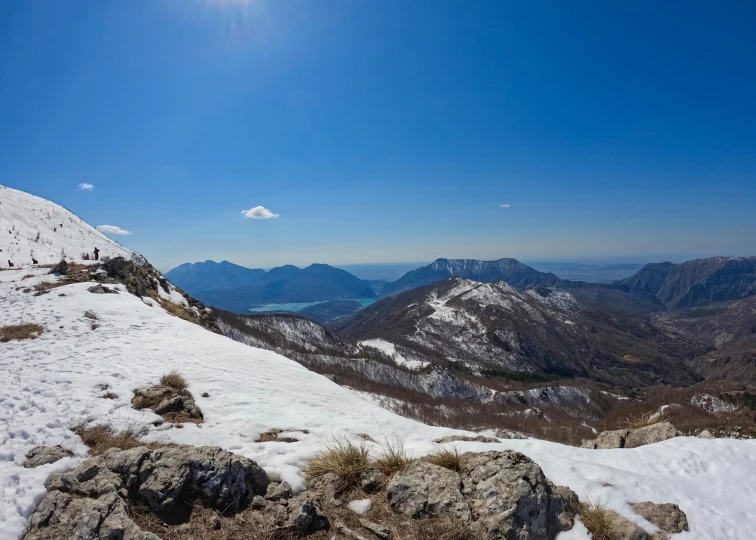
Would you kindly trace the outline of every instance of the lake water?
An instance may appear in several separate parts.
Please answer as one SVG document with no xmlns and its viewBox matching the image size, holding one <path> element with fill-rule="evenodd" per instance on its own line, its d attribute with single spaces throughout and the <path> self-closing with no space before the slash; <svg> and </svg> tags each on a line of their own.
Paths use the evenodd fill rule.
<svg viewBox="0 0 756 540">
<path fill-rule="evenodd" d="M 279 311 L 296 312 L 308 307 L 326 302 L 310 302 L 308 303 L 290 303 L 270 304 L 258 306 L 249 309 L 249 311 L 255 313 Z M 364 308 L 377 300 L 373 298 L 359 298 L 357 299 L 348 299 L 350 300 L 354 300 L 360 303 Z"/>
</svg>

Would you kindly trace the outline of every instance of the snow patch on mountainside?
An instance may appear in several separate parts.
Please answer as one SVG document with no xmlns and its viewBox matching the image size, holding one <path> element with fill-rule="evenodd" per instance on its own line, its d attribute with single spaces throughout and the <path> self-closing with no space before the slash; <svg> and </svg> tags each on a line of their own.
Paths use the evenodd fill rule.
<svg viewBox="0 0 756 540">
<path fill-rule="evenodd" d="M 36 259 L 40 264 L 53 264 L 62 260 L 81 259 L 83 253 L 93 254 L 95 248 L 99 249 L 100 258 L 122 256 L 130 260 L 135 255 L 132 251 L 116 243 L 63 207 L 36 196 L 0 185 L 0 268 L 7 268 L 9 260 L 18 266 L 32 264 L 32 259 Z"/>
<path fill-rule="evenodd" d="M 372 339 L 359 342 L 361 346 L 375 349 L 380 351 L 393 359 L 396 363 L 398 365 L 406 367 L 410 369 L 421 369 L 429 365 L 431 363 L 415 359 L 408 359 L 398 352 L 394 344 L 382 339 Z"/>
</svg>

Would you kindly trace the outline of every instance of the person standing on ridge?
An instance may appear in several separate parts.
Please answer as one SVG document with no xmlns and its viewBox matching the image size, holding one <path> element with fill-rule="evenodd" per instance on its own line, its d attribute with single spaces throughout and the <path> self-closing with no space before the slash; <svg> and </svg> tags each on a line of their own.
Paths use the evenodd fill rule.
<svg viewBox="0 0 756 540">
<path fill-rule="evenodd" d="M 99 249 L 96 247 L 95 246 L 94 253 L 94 258 L 96 261 L 99 260 Z"/>
</svg>

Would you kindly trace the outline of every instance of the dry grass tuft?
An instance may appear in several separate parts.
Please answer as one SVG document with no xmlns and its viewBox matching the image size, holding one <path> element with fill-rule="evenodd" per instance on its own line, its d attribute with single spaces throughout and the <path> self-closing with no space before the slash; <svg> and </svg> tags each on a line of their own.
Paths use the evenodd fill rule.
<svg viewBox="0 0 756 540">
<path fill-rule="evenodd" d="M 153 514 L 145 506 L 134 506 L 133 511 L 133 518 L 139 527 L 145 531 L 155 534 L 164 540 L 185 540 L 189 537 L 195 540 L 282 540 L 287 537 L 277 533 L 262 521 L 260 514 L 249 510 L 232 516 L 224 516 L 199 504 L 193 504 L 188 524 L 191 529 L 191 535 L 187 536 L 186 532 L 178 525 L 169 525 Z"/>
<path fill-rule="evenodd" d="M 105 399 L 111 399 L 113 400 L 118 399 L 118 395 L 112 392 L 109 391 L 104 394 L 101 397 Z"/>
<path fill-rule="evenodd" d="M 625 418 L 622 422 L 622 427 L 629 429 L 638 429 L 659 423 L 668 420 L 668 415 L 663 411 L 648 411 L 650 412 L 643 413 L 636 416 L 630 416 Z"/>
<path fill-rule="evenodd" d="M 17 340 L 34 339 L 40 336 L 44 330 L 44 328 L 37 324 L 23 324 L 19 325 L 11 325 L 0 327 L 0 342 L 8 342 L 12 340 Z"/>
<path fill-rule="evenodd" d="M 410 463 L 412 460 L 408 455 L 401 440 L 397 438 L 395 441 L 391 442 L 387 440 L 382 444 L 373 465 L 385 475 L 390 477 Z"/>
<path fill-rule="evenodd" d="M 452 446 L 450 447 L 445 447 L 428 455 L 426 459 L 432 464 L 458 472 L 461 470 L 461 454 L 456 446 Z"/>
<path fill-rule="evenodd" d="M 593 540 L 615 540 L 617 532 L 611 519 L 606 510 L 605 503 L 602 499 L 598 498 L 595 499 L 591 498 L 588 502 L 583 504 L 580 511 L 580 516 L 583 523 L 588 530 L 592 535 Z"/>
<path fill-rule="evenodd" d="M 365 442 L 354 443 L 345 438 L 334 438 L 319 455 L 314 458 L 306 465 L 304 471 L 306 478 L 313 478 L 330 473 L 334 473 L 344 482 L 345 486 L 352 486 L 356 485 L 360 477 L 371 465 L 370 461 L 369 450 Z"/>
<path fill-rule="evenodd" d="M 90 447 L 92 455 L 100 455 L 110 448 L 117 448 L 123 450 L 137 447 L 143 445 L 136 439 L 137 435 L 134 431 L 129 430 L 115 434 L 107 428 L 103 427 L 87 428 L 83 426 L 78 426 L 72 429 L 76 434 L 80 436 L 85 444 Z"/>
<path fill-rule="evenodd" d="M 398 527 L 394 528 L 394 538 L 412 540 L 473 540 L 473 536 L 464 526 L 460 519 L 454 516 L 446 515 L 431 519 L 423 519 L 407 521 L 402 522 Z"/>
<path fill-rule="evenodd" d="M 100 324 L 96 323 L 92 323 L 90 326 L 91 330 L 93 330 L 93 331 L 100 327 Z"/>
<path fill-rule="evenodd" d="M 177 390 L 184 390 L 188 387 L 188 383 L 184 377 L 180 372 L 176 370 L 172 370 L 167 374 L 163 375 L 160 380 L 160 384 L 166 386 L 173 388 Z"/>
</svg>

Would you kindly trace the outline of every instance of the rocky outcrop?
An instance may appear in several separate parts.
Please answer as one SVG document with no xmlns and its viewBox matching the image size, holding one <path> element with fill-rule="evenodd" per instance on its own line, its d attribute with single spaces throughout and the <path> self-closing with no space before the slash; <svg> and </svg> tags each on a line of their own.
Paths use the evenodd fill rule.
<svg viewBox="0 0 756 540">
<path fill-rule="evenodd" d="M 132 401 L 132 406 L 137 409 L 151 409 L 157 414 L 172 422 L 202 422 L 204 416 L 196 404 L 192 395 L 186 390 L 180 390 L 164 385 L 156 385 L 141 390 L 137 390 Z"/>
<path fill-rule="evenodd" d="M 623 516 L 611 510 L 606 510 L 605 512 L 611 523 L 614 534 L 612 535 L 613 540 L 656 540 L 651 536 L 644 529 L 632 522 Z"/>
<path fill-rule="evenodd" d="M 600 433 L 596 439 L 582 441 L 581 448 L 595 449 L 633 448 L 666 440 L 678 436 L 679 434 L 675 427 L 668 422 L 659 422 L 655 424 L 632 430 L 626 429 L 606 431 Z"/>
<path fill-rule="evenodd" d="M 625 448 L 633 448 L 645 445 L 659 442 L 676 437 L 678 433 L 675 427 L 670 422 L 659 422 L 659 423 L 633 430 L 629 434 L 626 439 Z"/>
<path fill-rule="evenodd" d="M 47 464 L 53 463 L 59 460 L 72 455 L 71 452 L 63 448 L 59 445 L 54 446 L 40 446 L 33 449 L 28 452 L 23 466 L 27 468 L 32 468 Z"/>
<path fill-rule="evenodd" d="M 469 436 L 457 435 L 453 435 L 434 440 L 435 443 L 443 444 L 455 442 L 470 442 L 493 443 L 498 443 L 500 442 L 497 438 L 484 436 L 485 435 Z"/>
<path fill-rule="evenodd" d="M 467 453 L 462 456 L 460 473 L 421 461 L 416 462 L 401 470 L 389 482 L 385 492 L 391 509 L 412 518 L 436 517 L 451 513 L 461 520 L 477 539 L 507 539 L 516 537 L 523 540 L 554 539 L 557 533 L 572 527 L 577 507 L 577 497 L 568 489 L 554 486 L 545 476 L 538 465 L 522 454 L 512 451 Z"/>
<path fill-rule="evenodd" d="M 634 503 L 631 506 L 636 513 L 655 525 L 664 532 L 673 533 L 688 531 L 688 523 L 686 514 L 675 504 L 669 503 L 657 504 L 650 502 Z"/>
<path fill-rule="evenodd" d="M 47 483 L 48 493 L 32 515 L 25 540 L 50 540 L 64 538 L 156 540 L 157 536 L 141 530 L 130 517 L 129 504 L 144 505 L 153 513 L 168 521 L 179 521 L 188 501 L 195 500 L 220 512 L 235 512 L 247 506 L 254 496 L 265 494 L 270 481 L 265 471 L 253 461 L 215 447 L 174 446 L 151 450 L 143 446 L 126 450 L 110 449 L 100 456 L 89 459 L 68 473 L 51 475 Z"/>
<path fill-rule="evenodd" d="M 422 518 L 450 513 L 455 515 L 465 522 L 469 522 L 471 518 L 470 508 L 461 492 L 461 479 L 459 474 L 455 472 L 424 461 L 416 461 L 397 473 L 388 484 L 386 490 L 386 495 L 391 509 L 412 518 Z"/>
<path fill-rule="evenodd" d="M 64 260 L 62 260 L 54 266 L 47 274 L 54 274 L 65 275 L 68 273 L 69 267 L 68 263 Z"/>
</svg>

